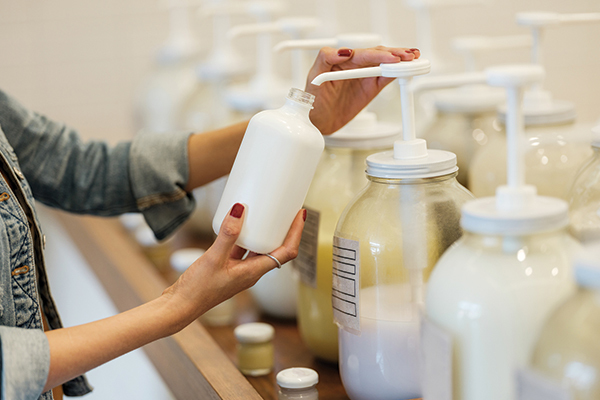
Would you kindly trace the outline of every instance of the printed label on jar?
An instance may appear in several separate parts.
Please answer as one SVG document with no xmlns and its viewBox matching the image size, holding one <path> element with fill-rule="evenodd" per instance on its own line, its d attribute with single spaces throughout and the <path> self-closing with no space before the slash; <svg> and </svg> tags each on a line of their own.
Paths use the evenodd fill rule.
<svg viewBox="0 0 600 400">
<path fill-rule="evenodd" d="M 423 381 L 422 391 L 424 399 L 446 400 L 452 400 L 452 339 L 451 335 L 435 324 L 427 318 L 423 316 L 421 324 L 421 365 Z"/>
<path fill-rule="evenodd" d="M 567 389 L 543 376 L 536 372 L 529 369 L 522 369 L 517 372 L 517 400 L 572 400 L 572 397 Z"/>
<path fill-rule="evenodd" d="M 301 238 L 298 255 L 293 264 L 299 273 L 301 281 L 306 285 L 313 288 L 317 288 L 317 267 L 318 245 L 318 235 L 320 219 L 320 215 L 318 211 L 304 207 L 307 211 L 307 216 Z"/>
<path fill-rule="evenodd" d="M 359 273 L 359 242 L 339 237 L 334 237 L 333 242 L 333 259 L 332 304 L 334 317 L 334 321 L 341 327 L 354 333 L 360 332 L 359 308 L 359 290 L 360 286 Z"/>
</svg>

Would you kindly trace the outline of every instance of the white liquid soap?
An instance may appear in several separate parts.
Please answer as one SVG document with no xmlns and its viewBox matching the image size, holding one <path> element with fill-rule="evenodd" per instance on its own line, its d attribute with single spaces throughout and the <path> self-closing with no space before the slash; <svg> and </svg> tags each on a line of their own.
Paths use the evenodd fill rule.
<svg viewBox="0 0 600 400">
<path fill-rule="evenodd" d="M 262 111 L 252 118 L 247 129 L 218 207 L 213 222 L 214 232 L 218 233 L 224 218 L 235 203 L 242 203 L 246 206 L 244 226 L 237 242 L 239 246 L 257 253 L 268 253 L 281 246 L 296 215 L 302 207 L 306 195 L 324 147 L 324 140 L 317 128 L 310 122 L 309 113 L 315 96 L 297 89 L 292 89 L 284 106 L 275 110 Z"/>
</svg>

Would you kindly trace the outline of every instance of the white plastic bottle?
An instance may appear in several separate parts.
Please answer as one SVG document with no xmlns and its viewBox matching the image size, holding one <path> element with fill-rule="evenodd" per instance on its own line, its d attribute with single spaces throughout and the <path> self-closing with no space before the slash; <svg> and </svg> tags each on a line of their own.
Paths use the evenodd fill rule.
<svg viewBox="0 0 600 400">
<path fill-rule="evenodd" d="M 235 203 L 242 203 L 246 206 L 244 226 L 237 242 L 239 246 L 257 253 L 268 253 L 281 246 L 295 216 L 302 207 L 306 195 L 324 147 L 324 138 L 308 118 L 315 96 L 298 89 L 291 89 L 284 107 L 274 110 L 263 111 L 252 118 L 247 129 L 213 221 L 213 226 L 215 233 L 219 232 L 223 219 Z"/>
<path fill-rule="evenodd" d="M 402 98 L 403 139 L 394 142 L 394 150 L 370 155 L 367 159 L 367 176 L 369 183 L 348 205 L 339 219 L 333 241 L 333 288 L 332 292 L 333 316 L 339 327 L 339 358 L 342 381 L 351 400 L 383 400 L 412 399 L 421 396 L 419 362 L 419 316 L 428 275 L 441 252 L 461 235 L 458 219 L 460 206 L 473 196 L 456 181 L 456 155 L 445 151 L 428 150 L 424 140 L 415 138 L 412 95 L 406 86 L 412 77 L 429 72 L 429 60 L 418 59 L 413 61 L 381 65 L 377 67 L 326 73 L 319 76 L 313 82 L 374 76 L 395 77 L 399 79 Z"/>
<path fill-rule="evenodd" d="M 537 337 L 545 320 L 557 305 L 573 292 L 574 284 L 571 275 L 570 257 L 579 245 L 565 232 L 568 221 L 566 201 L 554 198 L 537 196 L 535 187 L 524 184 L 524 164 L 521 146 L 523 125 L 520 103 L 523 85 L 541 81 L 544 70 L 537 65 L 496 67 L 488 70 L 488 84 L 507 87 L 508 184 L 498 188 L 496 196 L 474 200 L 463 205 L 461 222 L 465 235 L 445 252 L 436 265 L 430 278 L 426 300 L 426 322 L 423 330 L 422 344 L 425 357 L 424 394 L 425 399 L 450 398 L 457 400 L 514 400 L 516 395 L 514 380 L 517 368 L 525 366 L 530 358 Z"/>
</svg>

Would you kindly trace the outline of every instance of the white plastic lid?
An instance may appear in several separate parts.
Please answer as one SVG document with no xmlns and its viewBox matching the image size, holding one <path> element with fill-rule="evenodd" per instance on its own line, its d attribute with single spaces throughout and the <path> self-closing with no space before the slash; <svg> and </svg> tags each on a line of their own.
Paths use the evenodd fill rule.
<svg viewBox="0 0 600 400">
<path fill-rule="evenodd" d="M 263 343 L 271 340 L 274 336 L 274 328 L 270 324 L 257 322 L 255 323 L 248 323 L 237 326 L 234 330 L 234 334 L 239 343 Z"/>
<path fill-rule="evenodd" d="M 205 253 L 205 250 L 198 248 L 184 248 L 175 251 L 171 254 L 170 259 L 170 263 L 173 269 L 179 272 L 183 272 L 195 261 Z"/>
<path fill-rule="evenodd" d="M 456 155 L 448 151 L 429 149 L 425 149 L 426 155 L 421 157 L 400 159 L 394 157 L 394 151 L 389 151 L 377 153 L 367 157 L 367 175 L 379 178 L 392 179 L 418 179 L 436 177 L 446 175 L 458 171 Z M 421 139 L 415 140 L 425 142 Z M 420 145 L 416 142 L 416 146 Z"/>
<path fill-rule="evenodd" d="M 276 377 L 277 383 L 281 388 L 296 389 L 300 389 L 312 387 L 318 383 L 319 379 L 318 373 L 311 368 L 295 367 L 283 370 L 278 373 Z"/>
<path fill-rule="evenodd" d="M 592 129 L 592 135 L 593 139 L 592 143 L 592 147 L 600 148 L 600 125 L 597 126 L 593 128 Z"/>
<path fill-rule="evenodd" d="M 575 278 L 579 286 L 594 289 L 600 289 L 600 241 L 593 244 L 586 246 L 582 252 L 576 256 L 574 264 L 574 270 Z"/>
<path fill-rule="evenodd" d="M 467 231 L 480 234 L 499 235 L 525 235 L 551 231 L 564 228 L 568 225 L 568 206 L 565 201 L 555 198 L 535 195 L 535 190 L 532 196 L 526 194 L 520 204 L 514 208 L 503 208 L 498 205 L 499 197 L 487 197 L 473 200 L 466 203 L 462 206 L 461 226 Z M 513 196 L 510 201 L 515 201 Z"/>
<path fill-rule="evenodd" d="M 555 100 L 547 97 L 545 92 L 541 94 L 534 92 L 526 92 L 524 96 L 524 101 L 522 109 L 525 126 L 530 126 L 549 125 L 566 123 L 575 121 L 576 117 L 575 105 L 571 102 L 562 100 Z M 500 106 L 498 110 L 498 118 L 501 123 L 505 123 L 506 119 L 506 106 Z"/>
<path fill-rule="evenodd" d="M 504 90 L 493 88 L 486 86 L 476 85 L 478 86 L 468 86 L 450 90 L 443 91 L 435 95 L 435 106 L 440 112 L 451 113 L 474 114 L 496 111 L 499 106 L 504 102 L 506 97 Z"/>
</svg>

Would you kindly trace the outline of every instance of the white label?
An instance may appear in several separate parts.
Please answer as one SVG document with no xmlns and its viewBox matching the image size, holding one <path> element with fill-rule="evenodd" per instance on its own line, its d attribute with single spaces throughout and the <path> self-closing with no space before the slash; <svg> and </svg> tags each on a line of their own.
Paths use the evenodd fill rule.
<svg viewBox="0 0 600 400">
<path fill-rule="evenodd" d="M 360 332 L 359 307 L 359 242 L 334 236 L 333 243 L 333 272 L 332 301 L 334 320 L 339 326 L 350 331 Z"/>
<path fill-rule="evenodd" d="M 317 267 L 318 245 L 318 236 L 320 217 L 319 212 L 305 207 L 307 211 L 307 216 L 304 227 L 299 248 L 298 256 L 294 261 L 294 265 L 298 272 L 299 272 L 301 281 L 308 286 L 315 288 L 317 287 Z"/>
<path fill-rule="evenodd" d="M 517 400 L 571 400 L 572 398 L 568 390 L 560 386 L 560 385 L 537 373 L 528 369 L 523 369 L 517 372 Z"/>
<path fill-rule="evenodd" d="M 425 317 L 423 317 L 421 327 L 421 364 L 423 381 L 423 399 L 432 400 L 452 400 L 452 339 L 451 335 Z"/>
</svg>

